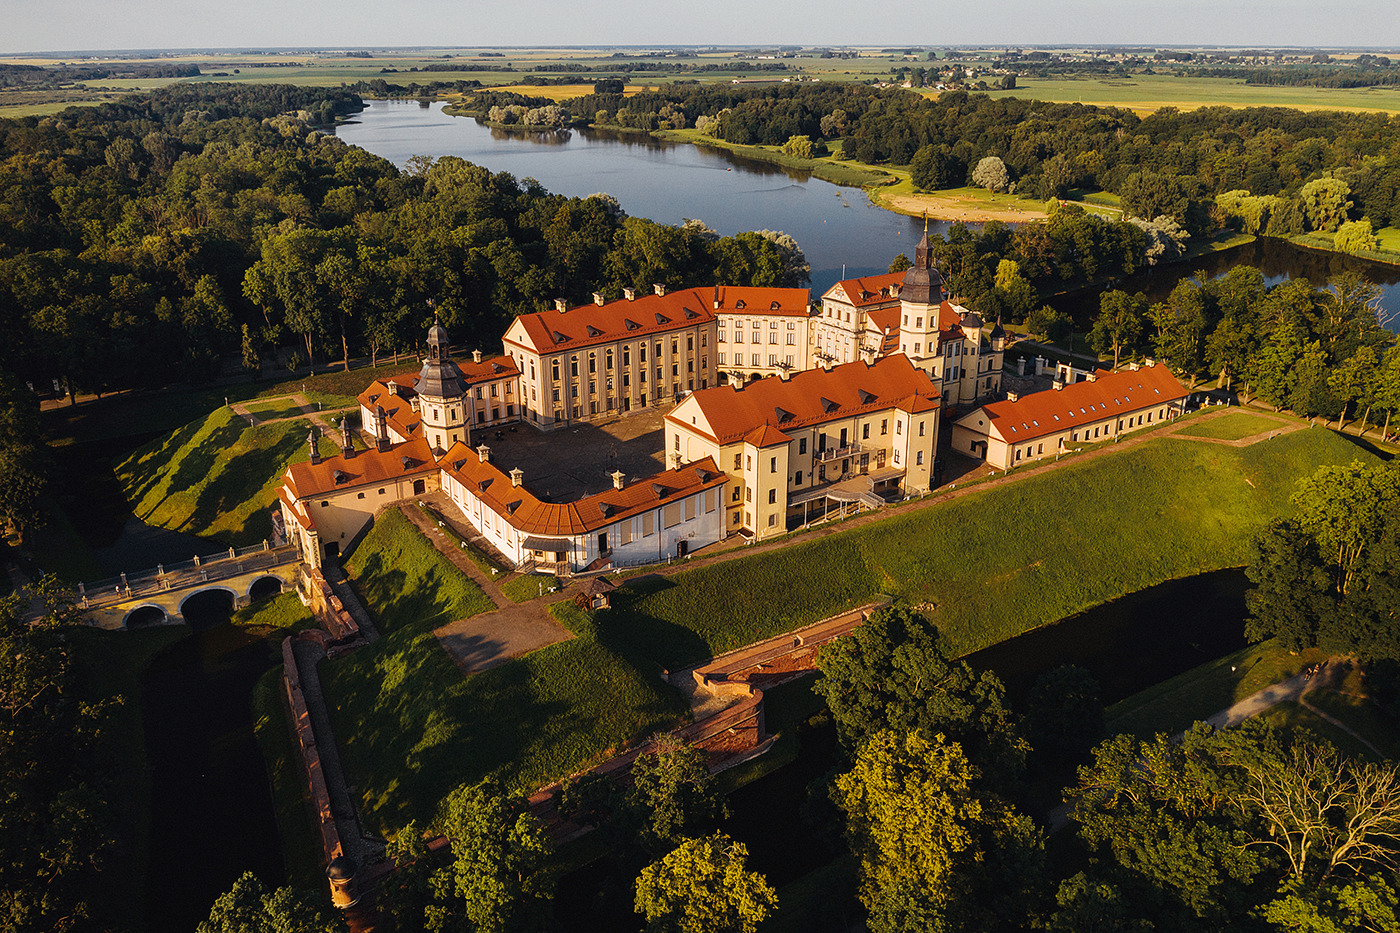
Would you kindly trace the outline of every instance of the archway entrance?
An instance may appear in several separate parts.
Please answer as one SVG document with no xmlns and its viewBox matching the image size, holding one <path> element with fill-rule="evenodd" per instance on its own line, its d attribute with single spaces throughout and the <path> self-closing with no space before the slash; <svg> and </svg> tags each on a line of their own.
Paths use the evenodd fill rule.
<svg viewBox="0 0 1400 933">
<path fill-rule="evenodd" d="M 261 578 L 254 582 L 249 592 L 250 601 L 256 603 L 280 594 L 283 586 L 282 581 L 278 578 L 269 576 Z"/>
<path fill-rule="evenodd" d="M 231 592 L 221 589 L 212 589 L 193 594 L 181 604 L 181 613 L 194 631 L 198 632 L 207 630 L 230 621 L 234 608 L 234 597 Z"/>
<path fill-rule="evenodd" d="M 165 611 L 156 606 L 143 606 L 131 612 L 126 618 L 125 624 L 128 629 L 136 629 L 159 625 L 165 622 L 167 618 Z"/>
</svg>

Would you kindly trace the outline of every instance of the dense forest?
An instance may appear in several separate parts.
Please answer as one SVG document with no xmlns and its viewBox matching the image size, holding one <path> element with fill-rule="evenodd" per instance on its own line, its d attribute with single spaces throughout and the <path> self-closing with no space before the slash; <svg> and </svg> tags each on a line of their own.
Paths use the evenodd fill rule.
<svg viewBox="0 0 1400 933">
<path fill-rule="evenodd" d="M 538 309 L 556 296 L 585 302 L 595 290 L 619 297 L 624 286 L 731 284 L 803 284 L 807 267 L 791 238 L 753 232 L 722 238 L 697 223 L 679 229 L 628 216 L 611 197 L 567 198 L 454 158 L 416 159 L 406 172 L 317 129 L 363 105 L 350 91 L 271 86 L 205 85 L 170 88 L 145 97 L 47 117 L 0 121 L 0 320 L 8 337 L 0 347 L 0 367 L 38 385 L 57 379 L 71 391 L 96 391 L 211 378 L 221 357 L 241 355 L 250 370 L 285 347 L 297 348 L 292 364 L 412 347 L 436 312 L 460 341 L 491 346 L 514 314 Z"/>
<path fill-rule="evenodd" d="M 927 189 L 963 186 L 980 160 L 993 155 L 1004 161 L 1016 193 L 1036 199 L 1063 197 L 1071 188 L 1099 189 L 1121 194 L 1126 212 L 1150 221 L 1165 212 L 1193 232 L 1234 220 L 1213 208 L 1217 197 L 1228 193 L 1280 199 L 1257 231 L 1282 236 L 1318 229 L 1332 232 L 1341 220 L 1368 218 L 1377 229 L 1400 220 L 1400 119 L 1384 114 L 1261 108 L 1204 107 L 1185 113 L 1166 107 L 1144 118 L 1126 109 L 951 92 L 930 99 L 898 89 L 879 89 L 861 85 L 801 84 L 757 88 L 728 85 L 674 85 L 624 98 L 619 94 L 593 94 L 570 103 L 579 119 L 649 130 L 695 127 L 730 143 L 779 146 L 796 134 L 816 140 L 842 140 L 842 157 L 873 164 L 936 164 L 937 171 L 916 174 L 915 183 Z M 1309 217 L 1302 187 L 1325 177 L 1345 184 L 1340 215 L 1319 225 Z"/>
</svg>

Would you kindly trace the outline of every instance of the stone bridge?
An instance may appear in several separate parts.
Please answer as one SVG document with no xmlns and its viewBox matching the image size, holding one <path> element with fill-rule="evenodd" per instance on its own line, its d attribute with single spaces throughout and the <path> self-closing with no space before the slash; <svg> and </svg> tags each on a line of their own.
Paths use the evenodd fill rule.
<svg viewBox="0 0 1400 933">
<path fill-rule="evenodd" d="M 137 574 L 129 574 L 79 587 L 78 602 L 92 624 L 105 629 L 125 629 L 133 613 L 149 607 L 161 611 L 165 623 L 184 623 L 183 604 L 192 597 L 212 590 L 229 593 L 236 608 L 247 606 L 259 581 L 269 581 L 262 587 L 269 588 L 275 582 L 278 593 L 295 587 L 301 564 L 300 556 L 294 545 L 274 548 L 263 545 L 239 551 L 235 549 L 169 567 L 162 566 Z"/>
</svg>

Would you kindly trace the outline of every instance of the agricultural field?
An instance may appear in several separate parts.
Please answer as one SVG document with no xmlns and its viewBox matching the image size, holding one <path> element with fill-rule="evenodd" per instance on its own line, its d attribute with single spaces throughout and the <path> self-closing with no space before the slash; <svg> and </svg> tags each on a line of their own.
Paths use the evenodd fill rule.
<svg viewBox="0 0 1400 933">
<path fill-rule="evenodd" d="M 259 543 L 271 534 L 270 512 L 287 465 L 306 456 L 307 421 L 296 419 L 251 427 L 246 420 L 224 407 L 205 417 L 191 422 L 175 433 L 137 449 L 116 467 L 116 475 L 134 515 L 151 525 L 185 533 L 207 536 L 234 547 Z M 322 437 L 321 448 L 326 456 L 335 453 L 334 445 Z"/>
<path fill-rule="evenodd" d="M 1055 78 L 1018 77 L 1016 89 L 989 91 L 990 96 L 1125 107 L 1144 115 L 1168 106 L 1187 111 L 1208 106 L 1249 107 L 1288 107 L 1306 111 L 1316 110 L 1372 111 L 1400 114 L 1400 87 L 1341 89 L 1246 85 L 1242 79 L 1181 77 L 1170 75 L 1134 75 L 1123 78 L 1109 77 Z"/>
</svg>

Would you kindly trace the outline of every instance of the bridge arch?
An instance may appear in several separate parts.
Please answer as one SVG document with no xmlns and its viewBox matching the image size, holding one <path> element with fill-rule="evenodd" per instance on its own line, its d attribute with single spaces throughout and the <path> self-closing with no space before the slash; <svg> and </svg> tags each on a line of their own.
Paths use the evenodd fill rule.
<svg viewBox="0 0 1400 933">
<path fill-rule="evenodd" d="M 166 607 L 154 602 L 145 602 L 130 608 L 122 618 L 121 626 L 125 629 L 146 627 L 152 625 L 164 624 L 170 622 L 170 616 Z M 158 615 L 159 619 L 154 618 Z"/>
<path fill-rule="evenodd" d="M 277 595 L 285 591 L 287 584 L 280 576 L 269 573 L 252 580 L 247 586 L 246 597 L 249 602 L 258 602 L 266 598 Z"/>
</svg>

